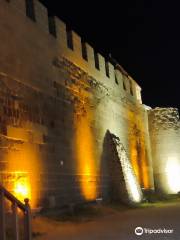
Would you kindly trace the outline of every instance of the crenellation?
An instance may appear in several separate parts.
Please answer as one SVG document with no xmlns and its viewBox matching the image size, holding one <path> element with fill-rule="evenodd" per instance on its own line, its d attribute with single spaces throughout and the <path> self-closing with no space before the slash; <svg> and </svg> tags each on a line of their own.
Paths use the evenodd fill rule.
<svg viewBox="0 0 180 240">
<path fill-rule="evenodd" d="M 80 66 L 91 75 L 99 78 L 99 81 L 103 81 L 107 86 L 115 87 L 118 85 L 122 85 L 117 83 L 117 79 L 115 79 L 115 71 L 114 67 L 111 63 L 107 63 L 103 56 L 94 50 L 88 43 L 84 43 L 83 48 L 84 46 L 85 55 L 83 59 L 82 52 L 82 46 L 81 37 L 77 33 L 73 31 L 61 20 L 57 17 L 52 16 L 48 16 L 48 12 L 47 8 L 42 5 L 38 0 L 30 0 L 34 7 L 34 21 L 35 19 L 34 25 L 38 25 L 43 31 L 52 35 L 55 37 L 57 44 L 56 44 L 58 56 L 62 56 L 74 62 L 79 66 Z M 15 0 L 7 4 L 13 5 L 20 9 L 24 12 L 27 18 L 27 7 L 25 4 L 25 0 Z M 130 93 L 130 88 L 129 83 L 126 77 L 123 77 L 124 80 L 125 90 Z M 120 70 L 124 76 L 128 76 L 127 72 L 119 65 Z M 137 94 L 134 94 L 133 98 L 137 98 Z M 33 10 L 29 12 L 33 15 Z M 43 35 L 45 39 L 48 36 Z M 122 80 L 119 81 L 123 84 Z M 134 84 L 132 88 L 135 88 Z M 68 46 L 68 42 L 70 46 Z M 133 91 L 136 92 L 136 90 Z"/>
<path fill-rule="evenodd" d="M 53 35 L 56 39 L 57 37 L 57 31 L 56 27 L 55 16 L 52 16 L 48 15 L 48 30 L 51 35 Z"/>
<path fill-rule="evenodd" d="M 37 0 L 25 0 L 26 12 L 26 16 L 33 21 L 36 22 L 36 16 L 35 1 Z"/>
<path fill-rule="evenodd" d="M 88 66 L 92 69 L 92 68 L 95 69 L 94 53 L 94 49 L 93 48 L 90 44 L 86 43 L 87 49 L 88 62 Z"/>
<path fill-rule="evenodd" d="M 124 80 L 126 85 L 126 92 L 130 95 L 131 95 L 130 92 L 130 82 L 128 77 L 126 76 L 124 76 Z"/>
<path fill-rule="evenodd" d="M 106 76 L 105 63 L 105 59 L 100 53 L 99 56 L 99 62 L 101 73 Z"/>
<path fill-rule="evenodd" d="M 136 87 L 137 85 L 135 81 L 131 78 L 129 78 L 129 79 L 131 83 L 132 91 L 133 95 L 138 102 L 138 99 Z"/>
<path fill-rule="evenodd" d="M 106 59 L 105 61 L 105 69 L 106 75 L 109 79 L 110 78 L 110 74 L 109 63 Z"/>
<path fill-rule="evenodd" d="M 110 62 L 108 62 L 109 70 L 109 77 L 111 80 L 113 84 L 115 80 L 114 75 L 114 70 L 115 72 L 114 67 Z"/>
<path fill-rule="evenodd" d="M 121 86 L 122 88 L 122 73 L 118 70 L 115 68 L 115 73 L 117 80 L 118 85 L 117 83 L 118 86 L 119 84 L 119 88 L 122 89 Z"/>
<path fill-rule="evenodd" d="M 66 36 L 66 24 L 61 20 L 57 17 L 55 15 L 54 20 L 55 18 L 55 22 L 57 37 L 57 45 L 61 48 L 66 48 L 67 44 L 65 43 L 67 43 Z"/>
<path fill-rule="evenodd" d="M 46 7 L 41 3 L 37 0 L 34 0 L 34 5 L 36 17 L 36 21 L 40 28 L 44 31 L 48 33 L 49 32 L 48 25 L 48 11 Z"/>
<path fill-rule="evenodd" d="M 94 56 L 94 66 L 96 69 L 96 70 L 100 71 L 99 58 L 99 54 L 96 50 L 96 49 L 93 50 Z"/>
<path fill-rule="evenodd" d="M 74 42 L 73 35 L 73 31 L 66 23 L 66 35 L 67 45 L 68 49 L 72 50 L 73 52 L 74 50 Z"/>
<path fill-rule="evenodd" d="M 84 60 L 88 62 L 87 48 L 86 42 L 81 38 L 81 52 L 83 60 Z"/>
<path fill-rule="evenodd" d="M 82 58 L 82 49 L 81 42 L 81 38 L 76 32 L 72 31 L 73 46 L 73 50 L 78 57 L 79 55 L 79 58 Z"/>
<path fill-rule="evenodd" d="M 127 92 L 127 85 L 126 76 L 122 74 L 122 89 L 125 91 L 123 92 Z"/>
<path fill-rule="evenodd" d="M 6 4 L 5 0 L 0 9 L 0 18 L 3 24 L 0 23 L 0 48 L 1 52 L 0 59 L 0 99 L 1 103 L 0 114 L 0 138 L 4 138 L 0 144 L 0 148 L 12 141 L 19 141 L 18 152 L 14 156 L 14 148 L 8 148 L 4 158 L 8 162 L 7 171 L 12 172 L 18 171 L 21 167 L 23 157 L 24 171 L 30 173 L 31 185 L 37 188 L 32 190 L 32 198 L 37 197 L 42 200 L 50 201 L 48 195 L 42 195 L 43 190 L 52 193 L 56 205 L 61 205 L 62 201 L 58 202 L 59 196 L 63 196 L 65 202 L 84 200 L 93 200 L 101 193 L 103 198 L 110 197 L 108 192 L 109 177 L 107 156 L 110 146 L 104 145 L 106 141 L 107 131 L 111 132 L 115 138 L 119 140 L 127 154 L 126 158 L 135 171 L 139 186 L 148 189 L 154 188 L 154 181 L 151 160 L 151 147 L 150 143 L 147 113 L 148 109 L 141 102 L 141 88 L 118 63 L 111 58 L 105 58 L 73 31 L 61 20 L 48 14 L 47 10 L 38 0 L 34 0 L 35 12 L 35 21 L 27 16 L 19 13 L 13 4 L 26 2 L 23 0 L 13 0 Z M 64 192 L 71 194 L 77 192 L 76 200 L 69 199 Z M 64 182 L 68 182 L 68 190 L 63 187 Z M 95 67 L 95 55 L 98 62 Z M 16 30 L 14 24 L 19 25 Z M 41 173 L 42 179 L 38 180 Z M 56 174 L 56 180 L 52 179 Z M 87 189 L 93 190 L 89 193 Z M 120 188 L 121 183 L 117 182 Z M 103 192 L 99 191 L 103 187 Z"/>
<path fill-rule="evenodd" d="M 141 87 L 139 85 L 135 84 L 135 94 L 136 98 L 140 104 L 142 104 L 141 91 Z"/>
</svg>

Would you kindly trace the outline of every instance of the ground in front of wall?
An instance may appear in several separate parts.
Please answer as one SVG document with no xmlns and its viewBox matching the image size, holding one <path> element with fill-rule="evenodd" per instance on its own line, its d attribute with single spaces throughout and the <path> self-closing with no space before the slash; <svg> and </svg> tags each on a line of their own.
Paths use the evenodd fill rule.
<svg viewBox="0 0 180 240">
<path fill-rule="evenodd" d="M 92 206 L 77 210 L 73 213 L 62 215 L 60 216 L 57 211 L 55 215 L 52 212 L 33 218 L 33 234 L 35 239 L 44 240 L 115 240 L 154 239 L 180 240 L 180 234 L 179 224 L 180 218 L 180 200 L 174 200 L 172 201 L 160 202 L 149 204 L 147 203 L 135 208 L 129 208 L 116 204 L 105 206 Z M 139 236 L 135 234 L 135 229 L 140 226 L 142 229 L 136 231 L 141 234 L 142 230 L 144 232 Z"/>
</svg>

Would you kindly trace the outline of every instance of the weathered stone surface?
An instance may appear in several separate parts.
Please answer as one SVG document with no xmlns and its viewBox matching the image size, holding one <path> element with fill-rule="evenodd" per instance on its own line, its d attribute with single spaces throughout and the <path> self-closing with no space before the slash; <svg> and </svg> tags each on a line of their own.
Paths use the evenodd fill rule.
<svg viewBox="0 0 180 240">
<path fill-rule="evenodd" d="M 3 139 L 0 143 L 0 175 L 2 179 L 10 173 L 23 178 L 26 174 L 33 204 L 58 205 L 67 204 L 71 202 L 90 201 L 100 197 L 108 200 L 111 183 L 111 179 L 108 167 L 108 162 L 103 160 L 109 149 L 104 149 L 103 144 L 108 130 L 120 139 L 141 188 L 154 189 L 153 166 L 156 175 L 157 166 L 152 164 L 152 157 L 155 164 L 156 160 L 156 152 L 159 151 L 157 158 L 164 154 L 160 147 L 170 149 L 171 144 L 173 150 L 179 154 L 178 149 L 173 146 L 175 138 L 179 143 L 179 123 L 176 109 L 162 109 L 149 110 L 141 103 L 141 89 L 138 85 L 121 66 L 108 63 L 109 69 L 109 76 L 106 75 L 105 66 L 105 59 L 98 53 L 100 70 L 95 68 L 94 50 L 89 44 L 85 44 L 87 52 L 87 62 L 82 56 L 81 38 L 73 31 L 72 36 L 73 50 L 67 47 L 66 25 L 59 19 L 55 17 L 56 37 L 48 32 L 48 23 L 47 10 L 35 0 L 35 21 L 26 16 L 25 1 L 21 0 L 6 1 L 2 0 L 0 11 L 0 53 L 0 134 Z M 170 145 L 160 145 L 163 136 L 167 136 Z M 13 186 L 17 179 L 13 177 L 8 186 L 14 191 Z M 165 131 L 162 136 L 160 130 Z M 157 140 L 152 140 L 155 136 Z"/>
<path fill-rule="evenodd" d="M 128 158 L 126 151 L 123 145 L 118 137 L 108 131 L 107 131 L 103 147 L 104 149 L 104 153 L 102 161 L 108 162 L 108 167 L 110 179 L 110 196 L 112 200 L 121 201 L 124 203 L 134 204 L 135 203 L 141 202 L 143 197 L 139 182 L 138 181 L 131 163 Z"/>
<path fill-rule="evenodd" d="M 151 123 L 151 131 L 155 130 L 154 131 L 162 129 L 172 129 L 177 130 L 180 128 L 180 124 L 179 117 L 178 109 L 174 108 L 159 108 L 159 107 L 149 111 L 149 116 Z"/>
<path fill-rule="evenodd" d="M 166 193 L 176 193 L 180 191 L 180 167 L 179 169 L 180 163 L 180 127 L 179 114 L 177 109 L 173 108 L 156 108 L 149 111 L 149 125 L 151 141 L 153 160 L 153 167 L 155 183 L 155 186 L 158 191 Z"/>
</svg>

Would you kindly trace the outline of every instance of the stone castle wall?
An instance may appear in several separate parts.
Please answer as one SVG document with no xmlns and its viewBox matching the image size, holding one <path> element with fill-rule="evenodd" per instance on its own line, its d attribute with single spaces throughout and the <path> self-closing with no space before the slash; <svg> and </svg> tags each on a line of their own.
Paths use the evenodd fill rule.
<svg viewBox="0 0 180 240">
<path fill-rule="evenodd" d="M 155 185 L 157 191 L 165 193 L 174 194 L 180 191 L 180 146 L 180 125 L 178 109 L 172 108 L 156 108 L 149 111 L 149 127 L 150 131 L 151 141 L 153 160 L 153 169 L 154 173 Z"/>
<path fill-rule="evenodd" d="M 98 197 L 109 198 L 109 191 L 110 182 L 108 164 L 102 160 L 107 149 L 103 149 L 106 134 L 108 130 L 120 139 L 127 153 L 141 187 L 146 189 L 153 188 L 153 177 L 147 109 L 141 102 L 140 87 L 119 65 L 115 67 L 98 54 L 99 64 L 99 71 L 95 66 L 94 50 L 89 44 L 85 43 L 87 51 L 87 61 L 82 56 L 82 46 L 80 37 L 74 32 L 70 32 L 72 37 L 73 50 L 67 45 L 69 34 L 66 30 L 66 25 L 55 16 L 54 21 L 56 32 L 55 36 L 49 33 L 47 9 L 38 2 L 34 0 L 35 14 L 35 21 L 26 16 L 26 8 L 24 0 L 3 1 L 0 10 L 0 30 L 1 34 L 0 41 L 0 79 L 1 123 L 0 134 L 1 138 L 0 145 L 0 164 L 1 180 L 10 190 L 14 191 L 14 186 L 18 180 L 29 186 L 28 190 L 34 203 L 39 205 L 47 203 L 51 205 L 61 205 L 73 202 L 94 200 Z"/>
</svg>

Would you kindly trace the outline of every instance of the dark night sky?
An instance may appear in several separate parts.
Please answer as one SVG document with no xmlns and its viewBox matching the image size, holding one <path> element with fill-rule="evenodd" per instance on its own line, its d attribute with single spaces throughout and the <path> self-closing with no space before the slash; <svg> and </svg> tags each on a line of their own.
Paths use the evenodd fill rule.
<svg viewBox="0 0 180 240">
<path fill-rule="evenodd" d="M 62 0 L 63 4 L 60 4 L 61 1 L 55 0 L 41 0 L 54 14 L 58 16 L 64 21 L 70 25 L 72 29 L 76 32 L 101 53 L 106 56 L 110 53 L 129 73 L 140 85 L 142 89 L 143 102 L 147 105 L 154 107 L 159 106 L 166 107 L 170 106 L 180 108 L 179 99 L 179 60 L 180 48 L 179 25 L 180 21 L 179 6 L 174 4 L 173 1 L 153 0 L 119 0 L 117 4 L 112 1 L 84 1 L 80 2 L 76 1 L 70 1 Z"/>
</svg>

